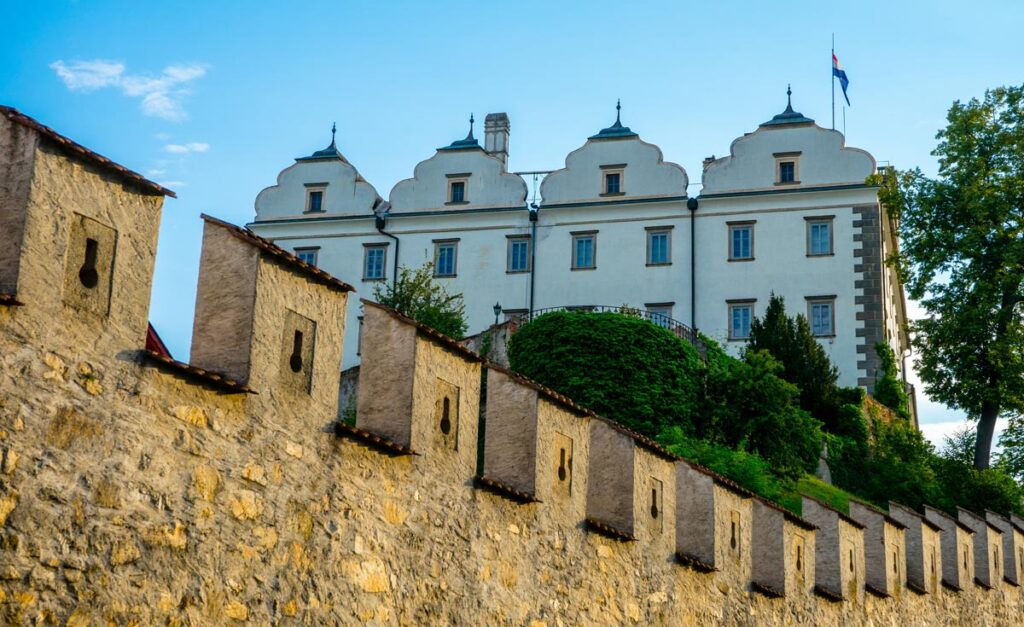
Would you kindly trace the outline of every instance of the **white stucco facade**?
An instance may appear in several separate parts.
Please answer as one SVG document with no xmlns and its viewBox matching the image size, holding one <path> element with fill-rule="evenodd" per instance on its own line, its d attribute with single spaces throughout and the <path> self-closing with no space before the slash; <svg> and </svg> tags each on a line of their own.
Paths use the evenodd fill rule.
<svg viewBox="0 0 1024 627">
<path fill-rule="evenodd" d="M 463 292 L 471 335 L 494 323 L 494 303 L 515 314 L 552 307 L 607 305 L 655 309 L 713 338 L 737 354 L 745 341 L 731 338 L 732 308 L 747 308 L 755 316 L 762 315 L 772 292 L 784 296 L 788 312 L 810 315 L 810 304 L 816 303 L 819 322 L 825 319 L 821 303 L 830 303 L 830 328 L 819 339 L 840 371 L 840 384 L 872 387 L 878 365 L 873 343 L 887 340 L 899 358 L 906 346 L 902 288 L 882 260 L 897 244 L 891 222 L 865 179 L 875 171 L 875 160 L 866 151 L 845 147 L 841 133 L 821 128 L 789 107 L 786 111 L 733 142 L 729 156 L 705 163 L 696 210 L 688 209 L 688 175 L 682 167 L 663 158 L 662 151 L 616 121 L 569 154 L 564 167 L 548 174 L 540 187 L 542 200 L 532 222 L 524 179 L 505 170 L 505 154 L 485 151 L 471 136 L 440 149 L 413 169 L 413 177 L 397 183 L 385 203 L 333 146 L 317 159 L 299 160 L 257 197 L 253 230 L 290 250 L 316 249 L 316 263 L 372 299 L 374 287 L 393 276 L 397 247 L 400 266 L 415 267 L 434 260 L 438 244 L 455 248 L 454 275 L 440 278 L 452 292 Z M 534 264 L 524 272 L 510 264 L 510 239 L 529 238 Z M 508 147 L 507 116 L 491 114 L 484 146 Z M 364 277 L 366 247 L 386 246 L 383 278 Z M 358 363 L 358 324 L 347 329 L 344 368 Z M 307 212 L 310 183 L 328 183 L 322 212 Z M 651 233 L 659 236 L 663 256 L 650 257 Z M 733 248 L 734 229 L 742 229 L 746 248 Z M 352 320 L 360 316 L 358 299 L 350 299 Z"/>
</svg>

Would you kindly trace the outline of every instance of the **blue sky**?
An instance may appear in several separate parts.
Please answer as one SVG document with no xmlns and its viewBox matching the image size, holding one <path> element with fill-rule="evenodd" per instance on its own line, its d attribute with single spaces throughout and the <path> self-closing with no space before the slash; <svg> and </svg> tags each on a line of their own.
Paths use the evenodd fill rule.
<svg viewBox="0 0 1024 627">
<path fill-rule="evenodd" d="M 623 122 L 663 149 L 667 159 L 684 165 L 698 184 L 702 158 L 726 153 L 732 140 L 784 108 L 786 83 L 792 83 L 794 107 L 823 125 L 830 125 L 830 35 L 835 32 L 837 54 L 849 74 L 852 105 L 846 114 L 847 142 L 901 168 L 916 166 L 934 174 L 933 140 L 952 101 L 983 95 L 984 89 L 1021 80 L 1024 52 L 1019 40 L 1024 8 L 1020 2 L 825 3 L 821 2 L 288 2 L 4 2 L 0 32 L 0 103 L 14 106 L 85 145 L 178 191 L 179 198 L 165 204 L 150 317 L 177 358 L 188 356 L 201 235 L 200 211 L 243 224 L 252 218 L 254 196 L 296 157 L 326 146 L 332 121 L 338 124 L 338 146 L 383 196 L 437 147 L 465 135 L 468 113 L 507 112 L 511 119 L 510 167 L 515 171 L 561 167 L 566 154 L 613 120 L 615 98 L 623 99 Z M 959 416 L 921 398 L 921 417 L 931 438 L 950 429 Z"/>
</svg>

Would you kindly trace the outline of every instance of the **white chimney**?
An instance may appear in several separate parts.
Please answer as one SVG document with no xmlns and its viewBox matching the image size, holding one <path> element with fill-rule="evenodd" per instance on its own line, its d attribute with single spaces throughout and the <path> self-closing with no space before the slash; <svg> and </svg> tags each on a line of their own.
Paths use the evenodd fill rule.
<svg viewBox="0 0 1024 627">
<path fill-rule="evenodd" d="M 506 169 L 509 151 L 509 144 L 510 124 L 509 119 L 506 113 L 489 113 L 485 119 L 485 151 L 499 158 Z"/>
</svg>

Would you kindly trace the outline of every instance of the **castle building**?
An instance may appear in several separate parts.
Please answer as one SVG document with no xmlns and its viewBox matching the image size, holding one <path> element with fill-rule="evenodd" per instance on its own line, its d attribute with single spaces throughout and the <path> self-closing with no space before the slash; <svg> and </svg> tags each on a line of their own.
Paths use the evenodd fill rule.
<svg viewBox="0 0 1024 627">
<path fill-rule="evenodd" d="M 413 176 L 394 185 L 386 202 L 332 143 L 325 149 L 297 159 L 257 196 L 252 230 L 348 282 L 367 297 L 379 283 L 393 280 L 398 266 L 414 268 L 430 261 L 447 290 L 464 294 L 470 334 L 480 332 L 495 322 L 497 305 L 505 319 L 547 309 L 627 305 L 647 312 L 651 319 L 684 332 L 694 328 L 738 353 L 745 343 L 752 319 L 763 314 L 772 293 L 784 296 L 788 313 L 803 313 L 840 372 L 840 384 L 871 389 L 880 371 L 875 343 L 886 342 L 900 360 L 908 346 L 903 289 L 895 273 L 883 261 L 898 247 L 895 222 L 878 200 L 878 188 L 865 182 L 876 170 L 876 160 L 865 150 L 847 147 L 842 133 L 821 127 L 787 103 L 785 110 L 734 140 L 727 157 L 705 159 L 699 196 L 688 195 L 689 173 L 622 123 L 618 105 L 615 123 L 590 136 L 567 156 L 563 168 L 543 173 L 539 203 L 529 203 L 525 177 L 507 170 L 510 124 L 505 113 L 487 115 L 482 146 L 471 127 L 467 136 L 442 147 L 414 168 Z M 348 325 L 344 367 L 358 364 L 360 324 Z M 353 298 L 348 315 L 358 318 L 360 305 Z"/>
</svg>

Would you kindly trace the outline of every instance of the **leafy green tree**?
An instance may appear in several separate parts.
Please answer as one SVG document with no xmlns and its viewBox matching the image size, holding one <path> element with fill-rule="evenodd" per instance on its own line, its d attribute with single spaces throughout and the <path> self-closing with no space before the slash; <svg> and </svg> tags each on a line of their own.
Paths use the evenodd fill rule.
<svg viewBox="0 0 1024 627">
<path fill-rule="evenodd" d="M 930 179 L 917 170 L 868 178 L 881 186 L 880 199 L 899 220 L 903 250 L 895 261 L 912 298 L 920 301 L 928 315 L 911 326 L 913 347 L 920 353 L 919 372 L 928 395 L 979 420 L 973 463 L 980 470 L 988 467 L 997 418 L 1024 412 L 1024 289 L 1024 87 L 1000 87 L 986 92 L 984 100 L 956 101 L 947 114 L 947 127 L 936 135 L 939 143 L 933 154 L 939 158 L 939 178 Z"/>
<path fill-rule="evenodd" d="M 943 442 L 939 454 L 943 458 L 961 463 L 968 466 L 972 464 L 974 459 L 974 452 L 976 448 L 977 434 L 974 428 L 967 424 L 966 424 L 943 437 Z"/>
<path fill-rule="evenodd" d="M 1007 427 L 1001 433 L 999 439 L 999 445 L 1002 450 L 998 455 L 996 467 L 1011 476 L 1020 484 L 1024 484 L 1024 416 L 1014 416 L 1009 419 Z"/>
<path fill-rule="evenodd" d="M 983 512 L 987 509 L 1004 514 L 1012 512 L 1023 514 L 1022 499 L 1024 491 L 1009 475 L 996 469 L 978 470 L 957 460 L 944 457 L 935 457 L 933 464 L 940 487 L 940 491 L 933 504 L 951 513 L 955 513 L 957 505 L 978 512 Z"/>
<path fill-rule="evenodd" d="M 779 377 L 782 367 L 767 351 L 748 351 L 742 361 L 726 355 L 716 344 L 710 344 L 707 353 L 707 373 L 703 408 L 692 420 L 695 433 L 702 439 L 727 445 L 734 449 L 754 452 L 766 460 L 779 475 L 794 479 L 815 468 L 820 455 L 822 440 L 821 422 L 799 407 L 799 388 Z"/>
<path fill-rule="evenodd" d="M 893 410 L 896 414 L 905 419 L 910 420 L 909 399 L 902 382 L 898 377 L 898 372 L 894 353 L 888 344 L 879 342 L 874 347 L 881 360 L 881 368 L 882 376 L 875 379 L 874 396 L 879 402 Z"/>
<path fill-rule="evenodd" d="M 453 338 L 462 338 L 467 328 L 465 317 L 465 306 L 462 294 L 449 294 L 443 285 L 436 281 L 433 276 L 433 265 L 429 263 L 413 271 L 406 267 L 400 268 L 397 282 L 378 284 L 374 290 L 374 297 L 380 303 L 398 310 L 417 321 Z"/>
<path fill-rule="evenodd" d="M 763 318 L 755 318 L 751 324 L 749 342 L 746 350 L 750 352 L 767 351 L 783 366 L 779 376 L 798 387 L 800 394 L 800 406 L 825 423 L 826 429 L 832 430 L 840 403 L 837 384 L 838 370 L 831 362 L 827 354 L 812 334 L 806 318 L 800 314 L 793 318 L 787 316 L 783 297 L 772 294 Z"/>
</svg>

